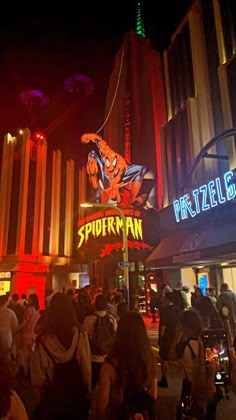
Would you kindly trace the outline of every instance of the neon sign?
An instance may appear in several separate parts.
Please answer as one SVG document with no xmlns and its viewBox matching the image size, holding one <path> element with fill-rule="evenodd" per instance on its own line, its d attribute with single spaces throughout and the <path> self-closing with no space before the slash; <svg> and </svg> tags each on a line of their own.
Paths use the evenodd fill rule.
<svg viewBox="0 0 236 420">
<path fill-rule="evenodd" d="M 120 217 L 111 215 L 110 216 L 104 217 L 89 221 L 81 226 L 78 231 L 79 241 L 77 248 L 79 248 L 91 238 L 105 237 L 113 235 L 119 235 L 122 233 L 123 223 Z M 133 239 L 138 240 L 142 240 L 143 236 L 142 227 L 142 219 L 136 217 L 126 216 L 126 220 L 127 236 L 131 235 Z"/>
<path fill-rule="evenodd" d="M 11 278 L 11 272 L 0 272 L 0 278 L 3 279 L 7 279 Z"/>
<path fill-rule="evenodd" d="M 192 191 L 191 195 L 190 197 L 188 193 L 173 202 L 173 206 L 176 222 L 186 219 L 190 217 L 193 218 L 205 211 L 218 206 L 222 204 L 235 198 L 236 196 L 236 188 L 234 180 L 233 181 L 234 173 L 230 171 L 225 173 L 222 179 L 218 177 L 204 185 Z"/>
</svg>

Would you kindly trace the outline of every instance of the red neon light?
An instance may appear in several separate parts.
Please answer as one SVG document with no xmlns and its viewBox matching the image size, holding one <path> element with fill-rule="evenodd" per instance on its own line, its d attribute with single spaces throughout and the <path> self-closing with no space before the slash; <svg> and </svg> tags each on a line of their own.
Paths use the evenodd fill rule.
<svg viewBox="0 0 236 420">
<path fill-rule="evenodd" d="M 118 243 L 114 244 L 106 244 L 102 251 L 99 255 L 100 257 L 104 257 L 108 255 L 113 251 L 119 251 L 123 248 L 123 244 L 121 243 Z M 153 247 L 146 244 L 142 242 L 134 241 L 133 242 L 129 241 L 128 242 L 128 248 L 132 249 L 143 250 L 151 250 Z"/>
</svg>

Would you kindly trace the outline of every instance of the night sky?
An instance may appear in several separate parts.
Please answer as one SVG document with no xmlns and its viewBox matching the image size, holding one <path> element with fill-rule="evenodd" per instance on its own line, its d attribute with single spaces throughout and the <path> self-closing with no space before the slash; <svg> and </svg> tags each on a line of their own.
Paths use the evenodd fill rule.
<svg viewBox="0 0 236 420">
<path fill-rule="evenodd" d="M 115 54 L 121 45 L 124 34 L 130 30 L 135 29 L 136 17 L 136 0 L 123 0 L 119 2 L 73 2 L 68 1 L 53 7 L 49 3 L 35 2 L 29 7 L 20 2 L 16 5 L 3 3 L 0 7 L 0 72 L 1 76 L 0 85 L 1 98 L 0 109 L 0 135 L 2 139 L 6 132 L 16 133 L 18 129 L 26 126 L 30 120 L 34 129 L 46 130 L 48 143 L 54 148 L 59 147 L 67 157 L 79 162 L 83 152 L 83 146 L 80 142 L 81 134 L 86 131 L 97 131 L 104 122 L 104 109 L 106 90 L 108 86 L 109 76 L 113 68 Z M 146 35 L 151 39 L 153 48 L 161 51 L 167 47 L 170 41 L 170 37 L 193 2 L 193 0 L 144 0 L 145 5 L 143 13 Z M 93 93 L 85 99 L 81 99 L 78 95 L 67 92 L 64 88 L 64 82 L 67 78 L 78 74 L 86 76 L 92 80 L 95 87 Z M 20 100 L 20 93 L 29 89 L 42 91 L 49 100 L 49 105 L 36 113 L 30 114 Z"/>
</svg>

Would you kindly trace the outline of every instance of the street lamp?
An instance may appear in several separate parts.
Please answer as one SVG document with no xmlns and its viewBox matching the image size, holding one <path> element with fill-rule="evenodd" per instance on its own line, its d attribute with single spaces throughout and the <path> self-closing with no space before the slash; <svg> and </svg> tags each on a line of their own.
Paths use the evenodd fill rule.
<svg viewBox="0 0 236 420">
<path fill-rule="evenodd" d="M 84 208 L 108 208 L 112 209 L 118 213 L 122 221 L 123 244 L 123 249 L 122 247 L 123 255 L 123 264 L 124 276 L 124 281 L 127 291 L 127 302 L 129 308 L 129 298 L 130 300 L 129 291 L 129 267 L 128 248 L 127 231 L 126 222 L 126 218 L 124 214 L 119 207 L 116 206 L 110 203 L 81 203 L 80 206 Z"/>
</svg>

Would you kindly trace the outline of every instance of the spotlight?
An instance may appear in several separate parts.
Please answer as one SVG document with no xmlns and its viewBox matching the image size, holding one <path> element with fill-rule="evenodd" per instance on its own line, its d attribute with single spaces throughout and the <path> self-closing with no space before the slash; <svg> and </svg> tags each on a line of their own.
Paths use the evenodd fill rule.
<svg viewBox="0 0 236 420">
<path fill-rule="evenodd" d="M 41 132 L 35 132 L 33 136 L 33 138 L 39 141 L 44 141 L 46 139 L 43 133 Z"/>
</svg>

